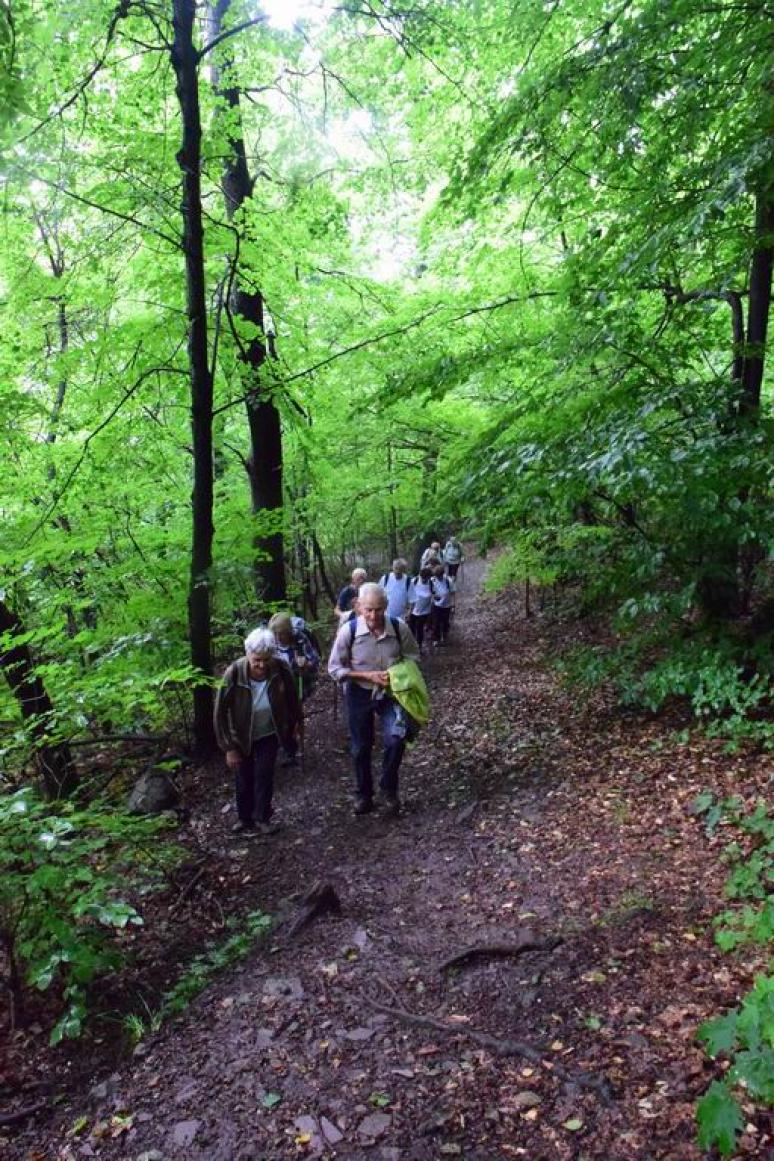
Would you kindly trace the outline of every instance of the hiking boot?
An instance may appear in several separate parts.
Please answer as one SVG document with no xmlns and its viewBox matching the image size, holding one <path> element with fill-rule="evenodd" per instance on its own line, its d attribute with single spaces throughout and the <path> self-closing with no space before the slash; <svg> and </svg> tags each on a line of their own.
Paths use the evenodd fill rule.
<svg viewBox="0 0 774 1161">
<path fill-rule="evenodd" d="M 383 817 L 388 819 L 397 818 L 400 813 L 400 800 L 395 796 L 384 796 L 384 804 L 382 812 Z"/>
<path fill-rule="evenodd" d="M 258 833 L 262 835 L 272 835 L 278 833 L 282 828 L 282 824 L 279 822 L 266 821 L 257 823 L 256 828 Z"/>
<path fill-rule="evenodd" d="M 353 812 L 358 817 L 372 812 L 373 808 L 373 802 L 371 798 L 367 798 L 363 796 L 356 796 Z"/>
<path fill-rule="evenodd" d="M 231 826 L 231 833 L 236 837 L 255 837 L 258 833 L 258 831 L 253 823 L 246 823 L 242 821 L 239 821 Z"/>
</svg>

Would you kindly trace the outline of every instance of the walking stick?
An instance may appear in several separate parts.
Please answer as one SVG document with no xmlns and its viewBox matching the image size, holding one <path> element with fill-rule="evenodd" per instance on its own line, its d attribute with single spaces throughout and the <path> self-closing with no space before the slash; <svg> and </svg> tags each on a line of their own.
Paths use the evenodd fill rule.
<svg viewBox="0 0 774 1161">
<path fill-rule="evenodd" d="M 303 694 L 303 683 L 301 674 L 299 672 L 298 679 L 298 693 L 300 710 L 299 729 L 300 763 L 301 772 L 305 773 L 305 724 Z"/>
</svg>

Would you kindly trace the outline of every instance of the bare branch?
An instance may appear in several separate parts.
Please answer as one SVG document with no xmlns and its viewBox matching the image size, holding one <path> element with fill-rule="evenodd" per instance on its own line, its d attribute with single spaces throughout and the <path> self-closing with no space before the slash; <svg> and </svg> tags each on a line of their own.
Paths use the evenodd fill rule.
<svg viewBox="0 0 774 1161">
<path fill-rule="evenodd" d="M 267 15 L 260 15 L 240 23 L 218 35 L 197 53 L 197 60 L 199 61 L 221 43 L 227 39 L 250 27 L 266 23 L 267 19 Z"/>
</svg>

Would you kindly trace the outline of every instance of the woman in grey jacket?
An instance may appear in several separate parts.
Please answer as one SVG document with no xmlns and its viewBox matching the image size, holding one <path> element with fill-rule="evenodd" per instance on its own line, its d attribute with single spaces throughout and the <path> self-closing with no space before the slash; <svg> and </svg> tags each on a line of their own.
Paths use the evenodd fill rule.
<svg viewBox="0 0 774 1161">
<path fill-rule="evenodd" d="M 214 723 L 218 744 L 225 753 L 227 766 L 234 772 L 238 821 L 233 828 L 235 833 L 253 834 L 270 829 L 275 764 L 279 746 L 291 744 L 300 718 L 299 701 L 291 671 L 276 655 L 276 639 L 269 629 L 256 629 L 245 639 L 245 656 L 228 666 L 216 696 Z"/>
</svg>

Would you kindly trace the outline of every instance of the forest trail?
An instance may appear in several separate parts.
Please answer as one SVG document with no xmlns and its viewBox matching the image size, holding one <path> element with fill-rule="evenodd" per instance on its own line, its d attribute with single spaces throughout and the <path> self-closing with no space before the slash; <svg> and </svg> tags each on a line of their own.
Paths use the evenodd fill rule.
<svg viewBox="0 0 774 1161">
<path fill-rule="evenodd" d="M 309 708 L 305 769 L 278 773 L 274 802 L 284 827 L 277 835 L 235 844 L 230 837 L 232 789 L 222 768 L 208 770 L 191 790 L 190 830 L 213 861 L 205 881 L 184 903 L 193 916 L 206 914 L 214 893 L 238 893 L 245 905 L 289 919 L 300 894 L 319 879 L 332 884 L 341 899 L 341 916 L 319 916 L 288 942 L 281 929 L 192 1002 L 185 1015 L 150 1036 L 88 1097 L 72 1091 L 49 1124 L 28 1125 L 10 1141 L 8 1157 L 39 1161 L 85 1157 L 238 1161 L 322 1157 L 387 1161 L 604 1158 L 699 1159 L 692 1108 L 713 1072 L 693 1038 L 697 1023 L 734 1001 L 753 971 L 715 949 L 709 926 L 721 903 L 720 842 L 708 842 L 689 806 L 700 790 L 753 792 L 761 773 L 708 741 L 676 748 L 664 723 L 623 715 L 601 697 L 585 704 L 560 686 L 547 664 L 568 628 L 548 614 L 525 621 L 517 597 L 482 598 L 483 562 L 468 561 L 449 644 L 425 661 L 434 719 L 403 763 L 401 820 L 351 815 L 352 778 L 341 706 L 334 724 L 332 684 L 323 680 Z M 521 941 L 547 944 L 518 954 L 473 954 L 448 971 L 441 964 L 474 945 L 513 945 Z M 766 1127 L 761 1121 L 742 1141 L 746 1156 L 764 1156 Z"/>
</svg>

